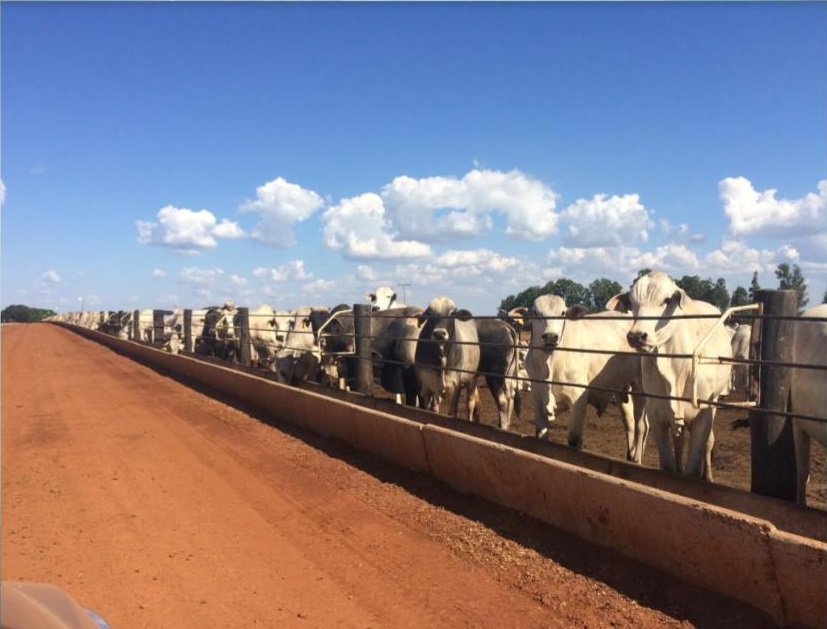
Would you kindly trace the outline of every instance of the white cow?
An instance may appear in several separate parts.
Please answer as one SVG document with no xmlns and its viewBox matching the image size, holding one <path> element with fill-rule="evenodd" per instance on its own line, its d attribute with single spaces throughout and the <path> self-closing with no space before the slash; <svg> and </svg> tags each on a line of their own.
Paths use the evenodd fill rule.
<svg viewBox="0 0 827 629">
<path fill-rule="evenodd" d="M 648 431 L 644 401 L 641 395 L 641 365 L 639 356 L 629 354 L 626 336 L 632 325 L 632 318 L 616 312 L 604 312 L 584 317 L 586 309 L 581 306 L 568 307 L 561 297 L 554 295 L 542 295 L 535 300 L 531 308 L 517 308 L 508 313 L 510 317 L 523 317 L 531 327 L 531 338 L 524 366 L 532 382 L 536 437 L 547 438 L 549 422 L 555 420 L 556 410 L 572 409 L 567 443 L 578 450 L 582 445 L 582 436 L 588 403 L 597 407 L 599 415 L 612 401 L 618 404 L 627 441 L 626 459 L 641 463 Z M 600 390 L 631 391 L 633 395 L 606 391 Z M 568 351 L 576 349 L 600 350 L 596 352 Z M 599 388 L 587 389 L 586 385 Z"/>
<path fill-rule="evenodd" d="M 477 403 L 478 399 L 477 384 L 477 373 L 480 362 L 479 335 L 470 312 L 464 309 L 458 310 L 450 298 L 440 297 L 432 300 L 427 308 L 418 318 L 421 328 L 415 352 L 415 371 L 420 389 L 420 399 L 426 407 L 437 413 L 442 399 L 447 396 L 449 400 L 449 414 L 455 418 L 458 414 L 458 406 L 461 390 L 466 387 L 468 391 L 468 420 L 478 420 Z"/>
<path fill-rule="evenodd" d="M 287 329 L 283 348 L 279 350 L 271 367 L 276 374 L 278 383 L 297 385 L 301 380 L 316 379 L 321 358 L 321 350 L 313 331 L 311 323 L 311 315 L 314 309 L 308 306 L 303 306 L 298 309 L 286 325 Z"/>
<path fill-rule="evenodd" d="M 276 312 L 271 306 L 264 304 L 249 311 L 249 333 L 251 349 L 251 359 L 254 365 L 271 364 L 283 343 L 278 342 L 276 327 Z"/>
<path fill-rule="evenodd" d="M 608 308 L 631 312 L 635 320 L 627 336 L 630 345 L 641 354 L 643 390 L 647 396 L 646 409 L 650 426 L 658 447 L 661 469 L 679 473 L 684 426 L 689 432 L 689 448 L 684 474 L 712 480 L 711 453 L 714 442 L 713 424 L 716 410 L 714 405 L 704 404 L 717 402 L 719 396 L 728 393 L 731 383 L 731 365 L 724 363 L 699 363 L 693 375 L 693 360 L 672 356 L 693 354 L 707 335 L 711 332 L 700 354 L 704 358 L 731 357 L 730 334 L 712 318 L 672 318 L 690 315 L 720 315 L 720 311 L 709 303 L 692 299 L 665 273 L 654 271 L 637 279 L 630 291 L 613 297 L 607 304 Z M 692 398 L 694 385 L 700 405 L 696 409 L 691 402 L 664 398 Z"/>
<path fill-rule="evenodd" d="M 731 341 L 732 356 L 733 358 L 746 360 L 750 358 L 751 324 L 740 324 L 734 329 Z M 747 400 L 750 394 L 749 390 L 749 365 L 745 363 L 733 364 L 732 371 L 732 390 L 744 395 Z"/>
<path fill-rule="evenodd" d="M 827 366 L 827 321 L 807 321 L 808 318 L 827 318 L 827 303 L 805 311 L 801 316 L 801 321 L 796 321 L 794 335 L 794 362 L 798 364 L 819 366 L 823 369 L 793 369 L 791 376 L 790 411 L 804 415 L 827 418 L 827 376 L 823 368 Z M 806 487 L 809 476 L 810 439 L 814 439 L 823 446 L 827 447 L 827 423 L 795 418 L 792 423 L 796 457 L 797 477 L 797 502 L 801 505 L 806 505 Z"/>
<path fill-rule="evenodd" d="M 372 310 L 387 310 L 391 308 L 404 307 L 404 304 L 397 302 L 397 294 L 391 287 L 385 286 L 381 286 L 373 293 L 365 295 L 372 305 Z"/>
</svg>

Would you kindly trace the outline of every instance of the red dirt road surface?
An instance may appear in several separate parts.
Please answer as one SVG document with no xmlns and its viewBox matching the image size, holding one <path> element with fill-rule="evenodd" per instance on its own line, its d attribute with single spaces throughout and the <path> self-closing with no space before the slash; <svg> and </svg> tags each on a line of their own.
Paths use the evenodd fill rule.
<svg viewBox="0 0 827 629">
<path fill-rule="evenodd" d="M 429 477 L 403 470 L 345 446 L 249 413 L 243 407 L 209 397 L 62 328 L 46 324 L 2 326 L 2 579 L 52 582 L 104 616 L 114 628 L 263 627 L 769 627 L 771 619 L 754 608 L 700 589 L 490 503 L 458 494 Z"/>
</svg>

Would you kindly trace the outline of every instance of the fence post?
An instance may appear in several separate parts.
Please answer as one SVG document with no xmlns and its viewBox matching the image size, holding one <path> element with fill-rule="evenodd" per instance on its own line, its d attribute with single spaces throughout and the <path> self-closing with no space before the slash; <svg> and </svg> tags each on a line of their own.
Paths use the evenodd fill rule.
<svg viewBox="0 0 827 629">
<path fill-rule="evenodd" d="M 132 340 L 140 342 L 141 341 L 140 320 L 139 318 L 140 312 L 139 310 L 134 310 L 131 317 L 132 325 Z"/>
<path fill-rule="evenodd" d="M 149 340 L 154 344 L 161 344 L 164 340 L 164 312 L 160 310 L 153 310 L 153 331 L 152 338 Z"/>
<path fill-rule="evenodd" d="M 183 313 L 183 319 L 184 351 L 191 353 L 194 351 L 194 340 L 192 336 L 192 309 L 185 309 Z"/>
<path fill-rule="evenodd" d="M 760 364 L 759 369 L 759 395 L 757 407 L 749 413 L 751 432 L 751 491 L 757 494 L 796 501 L 796 466 L 791 422 L 784 416 L 775 413 L 787 410 L 790 385 L 791 367 Z M 798 307 L 797 293 L 793 290 L 758 290 L 755 294 L 755 301 L 763 305 L 763 314 L 771 317 L 762 319 L 760 331 L 760 361 L 793 362 L 794 321 L 789 319 L 772 319 L 772 315 L 796 317 Z"/>
<path fill-rule="evenodd" d="M 356 391 L 369 396 L 372 392 L 373 372 L 371 346 L 371 306 L 364 304 L 356 304 L 353 306 L 354 316 L 355 352 L 356 356 L 355 365 L 356 372 L 355 377 Z"/>
<path fill-rule="evenodd" d="M 239 362 L 245 366 L 250 366 L 251 362 L 250 327 L 249 307 L 237 307 L 238 314 L 239 340 L 240 345 L 239 350 Z"/>
</svg>

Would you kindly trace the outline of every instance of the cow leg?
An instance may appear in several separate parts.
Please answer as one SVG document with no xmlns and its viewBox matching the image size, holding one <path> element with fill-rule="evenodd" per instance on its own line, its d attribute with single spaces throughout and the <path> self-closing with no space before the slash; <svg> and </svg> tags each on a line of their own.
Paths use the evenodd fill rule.
<svg viewBox="0 0 827 629">
<path fill-rule="evenodd" d="M 631 397 L 632 401 L 635 428 L 634 431 L 634 445 L 632 451 L 632 456 L 629 460 L 642 464 L 645 447 L 649 431 L 648 415 L 646 409 L 645 397 L 637 393 L 632 393 Z"/>
<path fill-rule="evenodd" d="M 576 399 L 572 401 L 570 412 L 570 421 L 568 435 L 568 445 L 578 450 L 582 448 L 582 438 L 588 402 L 588 393 L 584 389 L 580 396 Z"/>
<path fill-rule="evenodd" d="M 548 434 L 550 418 L 549 406 L 554 404 L 554 399 L 550 392 L 550 387 L 547 385 L 535 384 L 532 388 L 532 394 L 534 402 L 535 430 L 535 435 L 537 438 L 548 439 Z M 554 417 L 552 413 L 551 417 Z"/>
<path fill-rule="evenodd" d="M 511 402 L 511 397 L 508 393 L 505 378 L 501 377 L 487 377 L 486 381 L 490 390 L 498 409 L 498 424 L 500 429 L 505 430 L 509 429 L 510 419 L 510 414 L 512 409 Z"/>
<path fill-rule="evenodd" d="M 708 453 L 711 459 L 711 449 L 710 442 L 714 442 L 712 436 L 712 426 L 713 416 L 712 409 L 707 408 L 701 410 L 691 423 L 689 438 L 689 449 L 684 474 L 691 476 L 701 478 L 711 477 L 711 469 L 704 473 L 703 467 Z"/>
<path fill-rule="evenodd" d="M 676 449 L 672 439 L 673 435 L 671 428 L 671 413 L 668 408 L 660 409 L 662 413 L 653 413 L 650 427 L 658 448 L 659 460 L 660 469 L 674 473 L 678 473 L 678 464 L 676 458 Z M 664 411 L 668 414 L 664 419 L 663 412 Z"/>
<path fill-rule="evenodd" d="M 620 419 L 626 436 L 627 450 L 626 457 L 627 461 L 635 461 L 637 445 L 637 419 L 635 415 L 635 409 L 631 396 L 627 396 L 626 402 L 618 402 L 618 408 L 620 412 Z"/>
<path fill-rule="evenodd" d="M 796 500 L 798 505 L 802 506 L 806 506 L 806 489 L 809 478 L 810 456 L 810 434 L 803 428 L 801 420 L 792 419 L 792 428 L 796 461 Z"/>
<path fill-rule="evenodd" d="M 449 408 L 448 412 L 449 416 L 454 417 L 458 417 L 458 409 L 460 396 L 462 389 L 460 386 L 451 386 L 449 393 Z M 469 408 L 470 406 L 470 400 L 469 402 Z"/>
<path fill-rule="evenodd" d="M 475 379 L 473 383 L 468 385 L 467 400 L 467 415 L 469 420 L 478 423 L 480 420 L 480 402 L 477 384 Z"/>
</svg>

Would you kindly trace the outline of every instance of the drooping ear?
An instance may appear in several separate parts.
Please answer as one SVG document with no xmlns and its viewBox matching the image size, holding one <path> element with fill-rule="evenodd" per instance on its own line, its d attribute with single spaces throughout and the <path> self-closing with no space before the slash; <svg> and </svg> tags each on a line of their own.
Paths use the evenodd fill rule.
<svg viewBox="0 0 827 629">
<path fill-rule="evenodd" d="M 304 317 L 301 321 L 301 325 L 302 329 L 306 330 L 307 329 L 311 326 L 311 322 L 309 317 Z"/>
<path fill-rule="evenodd" d="M 465 309 L 460 309 L 455 311 L 454 315 L 458 320 L 463 321 L 468 321 L 473 319 L 473 314 L 469 310 Z"/>
<path fill-rule="evenodd" d="M 524 307 L 517 307 L 507 312 L 507 316 L 511 318 L 515 323 L 521 327 L 525 326 L 525 318 L 528 312 L 528 308 Z"/>
<path fill-rule="evenodd" d="M 365 295 L 367 299 L 372 302 L 376 301 L 376 295 L 373 293 L 369 293 Z"/>
<path fill-rule="evenodd" d="M 672 300 L 676 303 L 677 307 L 684 309 L 687 307 L 689 297 L 683 289 L 678 288 L 672 296 Z"/>
<path fill-rule="evenodd" d="M 418 327 L 422 327 L 422 326 L 427 320 L 430 316 L 431 312 L 429 307 L 423 312 L 416 317 Z"/>
<path fill-rule="evenodd" d="M 270 327 L 271 327 L 275 328 L 276 324 L 276 319 L 274 318 L 270 319 L 266 322 Z"/>
<path fill-rule="evenodd" d="M 628 313 L 632 311 L 632 307 L 628 291 L 627 293 L 622 293 L 614 296 L 606 303 L 605 310 L 616 311 L 623 313 Z"/>
<path fill-rule="evenodd" d="M 397 294 L 394 292 L 391 297 L 390 300 L 392 302 L 397 300 Z"/>
<path fill-rule="evenodd" d="M 566 312 L 565 316 L 569 319 L 579 319 L 588 314 L 589 312 L 588 308 L 580 304 L 576 304 L 569 307 Z"/>
</svg>

